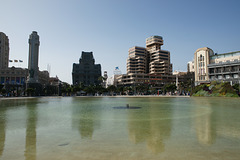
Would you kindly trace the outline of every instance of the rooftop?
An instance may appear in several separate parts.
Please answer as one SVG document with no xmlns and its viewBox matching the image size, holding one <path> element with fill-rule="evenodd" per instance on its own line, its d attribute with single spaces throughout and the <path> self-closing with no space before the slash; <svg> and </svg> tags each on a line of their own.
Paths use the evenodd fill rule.
<svg viewBox="0 0 240 160">
<path fill-rule="evenodd" d="M 152 36 L 146 39 L 147 41 L 153 39 L 164 39 L 160 36 L 155 35 L 153 36 Z"/>
<path fill-rule="evenodd" d="M 236 52 L 231 52 L 219 54 L 217 54 L 210 56 L 212 60 L 213 59 L 218 58 L 231 57 L 236 56 L 240 56 L 240 51 L 234 51 Z"/>
</svg>

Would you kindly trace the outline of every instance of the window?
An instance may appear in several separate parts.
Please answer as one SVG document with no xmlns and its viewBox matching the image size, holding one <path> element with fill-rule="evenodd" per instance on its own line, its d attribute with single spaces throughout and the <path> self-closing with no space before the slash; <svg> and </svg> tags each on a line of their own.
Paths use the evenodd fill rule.
<svg viewBox="0 0 240 160">
<path fill-rule="evenodd" d="M 239 77 L 238 74 L 234 74 L 233 77 L 234 78 L 238 78 Z"/>
<path fill-rule="evenodd" d="M 230 75 L 226 75 L 225 77 L 226 79 L 230 79 Z"/>
</svg>

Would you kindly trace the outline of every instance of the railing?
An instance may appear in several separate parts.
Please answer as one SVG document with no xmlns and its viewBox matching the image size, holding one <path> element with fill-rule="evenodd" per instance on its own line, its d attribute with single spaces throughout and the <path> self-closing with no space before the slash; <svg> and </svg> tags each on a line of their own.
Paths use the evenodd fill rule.
<svg viewBox="0 0 240 160">
<path fill-rule="evenodd" d="M 240 60 L 233 60 L 235 61 L 230 61 L 224 62 L 214 63 L 208 64 L 208 67 L 211 67 L 220 65 L 221 67 L 223 65 L 236 64 L 234 63 L 239 64 L 240 62 Z"/>
</svg>

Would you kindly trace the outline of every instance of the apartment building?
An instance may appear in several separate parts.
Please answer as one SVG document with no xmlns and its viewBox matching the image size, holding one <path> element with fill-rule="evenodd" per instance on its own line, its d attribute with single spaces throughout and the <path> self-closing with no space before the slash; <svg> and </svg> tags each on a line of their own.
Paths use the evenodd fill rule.
<svg viewBox="0 0 240 160">
<path fill-rule="evenodd" d="M 205 47 L 203 48 L 199 48 L 194 54 L 195 80 L 195 85 L 198 85 L 202 83 L 209 83 L 212 81 L 218 81 L 229 82 L 232 84 L 240 83 L 240 51 L 226 53 L 220 54 L 214 53 L 212 49 Z"/>
<path fill-rule="evenodd" d="M 160 89 L 161 88 L 167 83 L 173 83 L 174 81 L 174 77 L 172 74 L 172 65 L 170 62 L 170 52 L 165 50 L 162 50 L 161 47 L 163 44 L 163 38 L 160 36 L 152 36 L 146 39 L 146 48 L 142 47 L 135 46 L 129 49 L 128 53 L 127 64 L 127 74 L 122 75 L 117 78 L 118 81 L 118 85 L 129 85 L 127 86 L 136 85 L 140 85 L 142 84 L 147 85 L 151 85 L 152 88 Z"/>
<path fill-rule="evenodd" d="M 220 54 L 218 54 L 210 56 L 210 64 L 208 64 L 209 76 L 209 80 L 212 81 L 227 81 L 231 83 L 231 85 L 235 84 L 240 83 L 240 51 L 235 51 L 237 52 L 232 52 Z"/>
<path fill-rule="evenodd" d="M 172 65 L 170 62 L 170 52 L 165 50 L 162 50 L 161 47 L 163 44 L 163 38 L 160 36 L 152 36 L 146 39 L 146 49 L 149 53 L 150 58 L 149 59 L 149 73 L 152 74 L 172 75 Z"/>
<path fill-rule="evenodd" d="M 148 54 L 147 50 L 143 47 L 139 47 L 135 46 L 131 48 L 130 48 L 128 52 L 129 52 L 127 60 L 127 74 L 133 73 L 140 74 L 144 74 L 149 72 L 149 66 L 148 62 L 149 62 Z"/>
</svg>

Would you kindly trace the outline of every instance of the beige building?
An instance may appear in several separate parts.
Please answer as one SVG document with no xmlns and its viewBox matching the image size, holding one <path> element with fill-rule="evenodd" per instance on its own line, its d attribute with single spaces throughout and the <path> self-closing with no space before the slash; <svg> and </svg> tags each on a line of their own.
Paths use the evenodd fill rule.
<svg viewBox="0 0 240 160">
<path fill-rule="evenodd" d="M 5 69 L 0 69 L 0 77 L 1 79 L 0 84 L 4 84 L 21 85 L 25 85 L 26 79 L 28 74 L 28 70 L 23 68 L 18 68 L 13 67 Z"/>
<path fill-rule="evenodd" d="M 198 85 L 202 83 L 208 83 L 211 81 L 217 81 L 230 82 L 231 84 L 240 83 L 240 51 L 226 53 L 220 54 L 214 54 L 213 50 L 209 48 L 205 47 L 204 48 L 200 48 L 194 53 L 194 57 L 195 77 L 195 85 Z"/>
<path fill-rule="evenodd" d="M 6 34 L 2 32 L 0 32 L 0 69 L 4 69 L 8 68 L 9 56 L 9 40 L 7 35 L 6 37 Z"/>
<path fill-rule="evenodd" d="M 163 45 L 163 38 L 160 36 L 152 36 L 146 39 L 146 48 L 142 47 L 139 47 L 135 46 L 129 49 L 129 53 L 127 61 L 127 74 L 133 73 L 134 74 L 149 74 L 160 75 L 158 74 L 165 75 L 172 75 L 172 65 L 170 62 L 170 53 L 169 51 L 161 50 L 161 46 Z"/>
<path fill-rule="evenodd" d="M 124 74 L 118 77 L 117 76 L 118 85 L 128 86 L 137 85 L 149 85 L 153 88 L 159 89 L 163 87 L 165 83 L 174 83 L 175 81 L 175 76 L 171 75 L 162 75 L 144 74 L 136 74 L 130 73 L 132 74 Z"/>
<path fill-rule="evenodd" d="M 150 57 L 149 68 L 149 73 L 152 74 L 156 74 L 171 75 L 172 73 L 172 65 L 170 62 L 170 53 L 169 51 L 161 50 L 161 46 L 163 45 L 163 38 L 160 36 L 152 36 L 146 39 L 146 49 L 149 53 Z"/>
<path fill-rule="evenodd" d="M 18 92 L 19 90 L 24 91 L 24 89 L 26 85 L 27 77 L 29 77 L 29 70 L 30 69 L 24 68 L 13 67 L 9 68 L 9 42 L 8 38 L 4 33 L 0 32 L 0 84 L 4 85 L 4 86 L 8 93 L 12 94 L 15 93 L 20 96 L 23 93 Z M 38 81 L 42 86 L 49 84 L 49 75 L 48 71 L 39 71 L 38 68 L 38 61 L 36 65 L 36 63 L 30 64 L 30 62 L 29 61 L 29 65 L 33 66 L 33 65 L 37 66 L 34 75 L 37 75 L 37 83 Z M 34 37 L 33 38 L 31 34 L 30 37 L 36 41 L 38 43 L 34 43 L 35 51 L 38 50 L 39 43 L 38 36 Z M 29 56 L 29 60 L 38 59 L 38 57 L 35 58 Z M 37 35 L 37 32 L 33 32 L 34 35 Z M 29 39 L 29 43 L 32 43 L 31 39 L 30 41 Z M 37 55 L 38 56 L 38 52 Z"/>
<path fill-rule="evenodd" d="M 207 66 L 210 62 L 210 56 L 214 55 L 214 54 L 213 50 L 207 47 L 203 47 L 205 48 L 201 48 L 197 49 L 195 53 L 194 54 L 194 59 L 195 75 L 195 85 L 197 85 L 204 82 L 209 81 L 208 69 Z"/>
<path fill-rule="evenodd" d="M 117 78 L 118 85 L 136 86 L 137 85 L 149 85 L 153 88 L 158 89 L 162 88 L 166 83 L 174 83 L 174 77 L 172 74 L 172 65 L 170 62 L 170 53 L 169 51 L 161 50 L 161 46 L 163 45 L 163 38 L 160 36 L 152 36 L 146 39 L 146 48 L 142 47 L 135 46 L 129 49 L 128 57 L 127 62 L 127 74 L 122 75 L 117 77 Z"/>
<path fill-rule="evenodd" d="M 25 85 L 27 79 L 28 73 L 28 69 L 24 68 L 18 68 L 13 67 L 5 69 L 0 69 L 0 84 L 4 84 L 21 85 Z M 39 77 L 39 83 L 42 83 L 40 84 L 45 85 L 49 83 L 49 75 L 48 71 L 38 71 Z"/>
<path fill-rule="evenodd" d="M 141 74 L 148 73 L 148 58 L 148 54 L 147 50 L 143 47 L 139 47 L 135 46 L 131 48 L 130 47 L 127 62 L 127 74 L 134 73 Z"/>
</svg>

